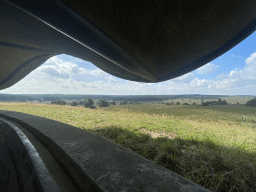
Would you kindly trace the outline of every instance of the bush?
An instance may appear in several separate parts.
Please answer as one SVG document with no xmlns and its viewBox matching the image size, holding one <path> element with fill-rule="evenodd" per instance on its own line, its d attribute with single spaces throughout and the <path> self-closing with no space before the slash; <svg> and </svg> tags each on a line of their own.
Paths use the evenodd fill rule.
<svg viewBox="0 0 256 192">
<path fill-rule="evenodd" d="M 109 102 L 106 101 L 101 99 L 99 102 L 99 107 L 108 107 L 109 106 Z"/>
<path fill-rule="evenodd" d="M 246 102 L 245 106 L 248 107 L 256 107 L 256 98 L 254 99 L 253 99 L 249 101 Z"/>
<path fill-rule="evenodd" d="M 210 104 L 210 102 L 203 102 L 202 101 L 201 106 L 209 106 Z"/>
<path fill-rule="evenodd" d="M 94 101 L 90 98 L 88 98 L 85 100 L 84 107 L 94 109 L 95 108 L 94 103 Z"/>
<path fill-rule="evenodd" d="M 120 101 L 120 105 L 126 105 L 128 103 L 126 101 L 122 101 L 121 103 Z"/>
<path fill-rule="evenodd" d="M 61 101 L 52 101 L 51 104 L 62 105 L 66 105 L 66 103 L 67 102 L 63 101 L 59 100 Z"/>
<path fill-rule="evenodd" d="M 183 103 L 183 105 L 190 105 L 187 103 Z"/>
<path fill-rule="evenodd" d="M 165 105 L 171 105 L 171 103 L 165 103 Z"/>
<path fill-rule="evenodd" d="M 171 105 L 174 105 L 174 102 L 172 100 Z"/>
<path fill-rule="evenodd" d="M 180 105 L 180 102 L 177 102 L 176 105 Z"/>
<path fill-rule="evenodd" d="M 116 105 L 115 101 L 109 103 L 112 105 Z"/>
<path fill-rule="evenodd" d="M 71 106 L 77 106 L 79 104 L 75 101 L 72 101 Z"/>
<path fill-rule="evenodd" d="M 84 106 L 85 100 L 83 101 L 79 101 L 79 105 L 82 106 Z"/>
<path fill-rule="evenodd" d="M 217 105 L 228 105 L 228 103 L 224 100 L 225 101 L 221 101 L 221 99 L 218 99 L 218 101 L 212 101 L 202 102 L 201 105 L 202 106 Z"/>
<path fill-rule="evenodd" d="M 193 103 L 192 105 L 197 105 L 197 103 Z"/>
</svg>

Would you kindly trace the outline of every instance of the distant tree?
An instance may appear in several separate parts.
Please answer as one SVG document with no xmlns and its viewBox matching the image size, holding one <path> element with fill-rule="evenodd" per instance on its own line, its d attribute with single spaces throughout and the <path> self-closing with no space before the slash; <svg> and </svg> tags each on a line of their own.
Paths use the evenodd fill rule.
<svg viewBox="0 0 256 192">
<path fill-rule="evenodd" d="M 112 105 L 116 105 L 115 101 L 109 103 Z"/>
<path fill-rule="evenodd" d="M 90 98 L 88 98 L 84 101 L 86 102 L 91 106 L 95 105 L 94 104 L 94 101 Z"/>
<path fill-rule="evenodd" d="M 108 107 L 109 106 L 109 102 L 106 101 L 101 99 L 99 102 L 99 107 Z"/>
<path fill-rule="evenodd" d="M 171 105 L 174 105 L 174 102 L 172 100 Z"/>
<path fill-rule="evenodd" d="M 197 103 L 192 103 L 192 105 L 197 105 Z"/>
<path fill-rule="evenodd" d="M 59 101 L 59 105 L 66 105 L 66 102 L 64 101 Z"/>
<path fill-rule="evenodd" d="M 169 102 L 165 103 L 165 105 L 171 105 L 171 103 L 167 103 Z"/>
<path fill-rule="evenodd" d="M 187 103 L 183 103 L 183 105 L 190 105 Z"/>
<path fill-rule="evenodd" d="M 51 101 L 51 104 L 62 105 L 66 105 L 66 102 L 64 101 Z"/>
<path fill-rule="evenodd" d="M 201 106 L 209 106 L 210 104 L 210 102 L 203 102 L 202 101 Z"/>
<path fill-rule="evenodd" d="M 94 109 L 95 108 L 94 103 L 94 101 L 90 98 L 88 98 L 85 100 L 84 107 Z"/>
<path fill-rule="evenodd" d="M 71 106 L 77 106 L 79 104 L 75 101 L 72 101 Z"/>
<path fill-rule="evenodd" d="M 122 101 L 121 103 L 120 101 L 120 105 L 126 105 L 128 103 L 126 101 Z"/>
<path fill-rule="evenodd" d="M 251 100 L 246 102 L 245 106 L 248 107 L 256 107 L 256 97 L 255 99 L 251 99 Z"/>
<path fill-rule="evenodd" d="M 221 99 L 218 99 L 218 104 L 221 105 L 228 105 L 228 104 L 225 100 L 221 101 Z"/>
<path fill-rule="evenodd" d="M 86 100 L 82 101 L 79 101 L 79 105 L 82 106 L 84 105 L 85 101 Z"/>
<path fill-rule="evenodd" d="M 51 101 L 51 104 L 57 104 L 57 101 Z"/>
<path fill-rule="evenodd" d="M 177 102 L 176 105 L 180 105 L 180 102 Z"/>
</svg>

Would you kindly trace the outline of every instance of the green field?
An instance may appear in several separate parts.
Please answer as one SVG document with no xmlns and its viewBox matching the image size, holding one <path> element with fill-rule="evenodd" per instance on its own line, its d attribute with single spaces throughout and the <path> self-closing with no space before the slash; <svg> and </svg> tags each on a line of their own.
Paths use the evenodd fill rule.
<svg viewBox="0 0 256 192">
<path fill-rule="evenodd" d="M 82 107 L 61 106 L 41 104 L 11 103 L 0 103 L 0 110 L 16 111 L 41 116 L 63 122 L 97 134 L 125 147 L 154 162 L 192 181 L 213 191 L 256 191 L 256 176 L 255 172 L 256 164 L 256 108 L 246 107 L 242 105 L 207 106 L 145 105 L 136 105 L 112 106 L 104 108 L 90 109 Z M 247 116 L 246 120 L 242 122 L 242 116 Z"/>
</svg>

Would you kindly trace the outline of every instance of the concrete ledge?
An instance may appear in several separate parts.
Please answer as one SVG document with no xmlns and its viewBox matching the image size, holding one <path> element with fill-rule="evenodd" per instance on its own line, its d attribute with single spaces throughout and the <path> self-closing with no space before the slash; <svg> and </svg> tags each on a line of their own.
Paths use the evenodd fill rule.
<svg viewBox="0 0 256 192">
<path fill-rule="evenodd" d="M 117 191 L 124 192 L 134 192 L 138 191 L 143 192 L 159 191 L 167 192 L 186 192 L 191 191 L 203 192 L 210 191 L 182 177 L 181 176 L 158 165 L 133 152 L 126 149 L 106 139 L 81 129 L 59 122 L 41 117 L 17 112 L 5 111 L 0 110 L 0 117 L 9 120 L 18 124 L 29 132 L 39 141 L 45 146 L 75 184 L 80 191 L 96 191 L 113 192 Z M 36 148 L 40 156 L 40 149 Z M 47 159 L 46 157 L 41 159 Z"/>
<path fill-rule="evenodd" d="M 26 136 L 15 126 L 4 120 L 0 117 L 0 150 L 1 154 L 0 161 L 0 165 L 1 169 L 0 174 L 0 184 L 1 188 L 0 191 L 40 191 L 44 192 L 51 191 L 55 192 L 59 191 L 59 189 L 55 182 L 52 180 L 51 176 L 42 161 L 37 152 Z"/>
</svg>

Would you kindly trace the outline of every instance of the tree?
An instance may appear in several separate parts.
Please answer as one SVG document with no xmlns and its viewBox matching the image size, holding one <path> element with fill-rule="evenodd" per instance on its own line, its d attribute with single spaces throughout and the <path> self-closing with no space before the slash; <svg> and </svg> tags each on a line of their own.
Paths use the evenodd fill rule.
<svg viewBox="0 0 256 192">
<path fill-rule="evenodd" d="M 79 105 L 82 106 L 84 105 L 85 101 L 86 100 L 82 101 L 79 101 Z"/>
<path fill-rule="evenodd" d="M 202 101 L 201 106 L 209 106 L 210 104 L 210 102 L 203 102 Z"/>
<path fill-rule="evenodd" d="M 51 101 L 51 104 L 62 105 L 66 105 L 66 103 L 67 102 L 63 101 L 59 100 L 61 101 Z"/>
<path fill-rule="evenodd" d="M 167 103 L 169 102 L 165 103 L 165 105 L 171 105 L 171 103 Z"/>
<path fill-rule="evenodd" d="M 120 101 L 120 105 L 126 105 L 128 103 L 126 101 L 122 101 L 121 103 Z"/>
<path fill-rule="evenodd" d="M 90 98 L 88 98 L 85 100 L 84 107 L 94 109 L 95 108 L 94 103 L 94 101 Z"/>
<path fill-rule="evenodd" d="M 108 107 L 109 106 L 109 102 L 106 101 L 101 99 L 99 102 L 99 107 Z"/>
<path fill-rule="evenodd" d="M 94 104 L 94 102 L 91 98 L 87 98 L 85 102 L 86 102 L 91 106 L 95 105 Z"/>
<path fill-rule="evenodd" d="M 177 102 L 176 105 L 180 105 L 180 102 Z"/>
<path fill-rule="evenodd" d="M 109 103 L 112 105 L 116 105 L 115 101 Z"/>
<path fill-rule="evenodd" d="M 246 102 L 245 106 L 248 107 L 256 107 L 256 98 L 254 99 L 253 99 L 249 101 Z"/>
<path fill-rule="evenodd" d="M 79 104 L 75 101 L 72 101 L 71 106 L 77 106 Z"/>
</svg>

